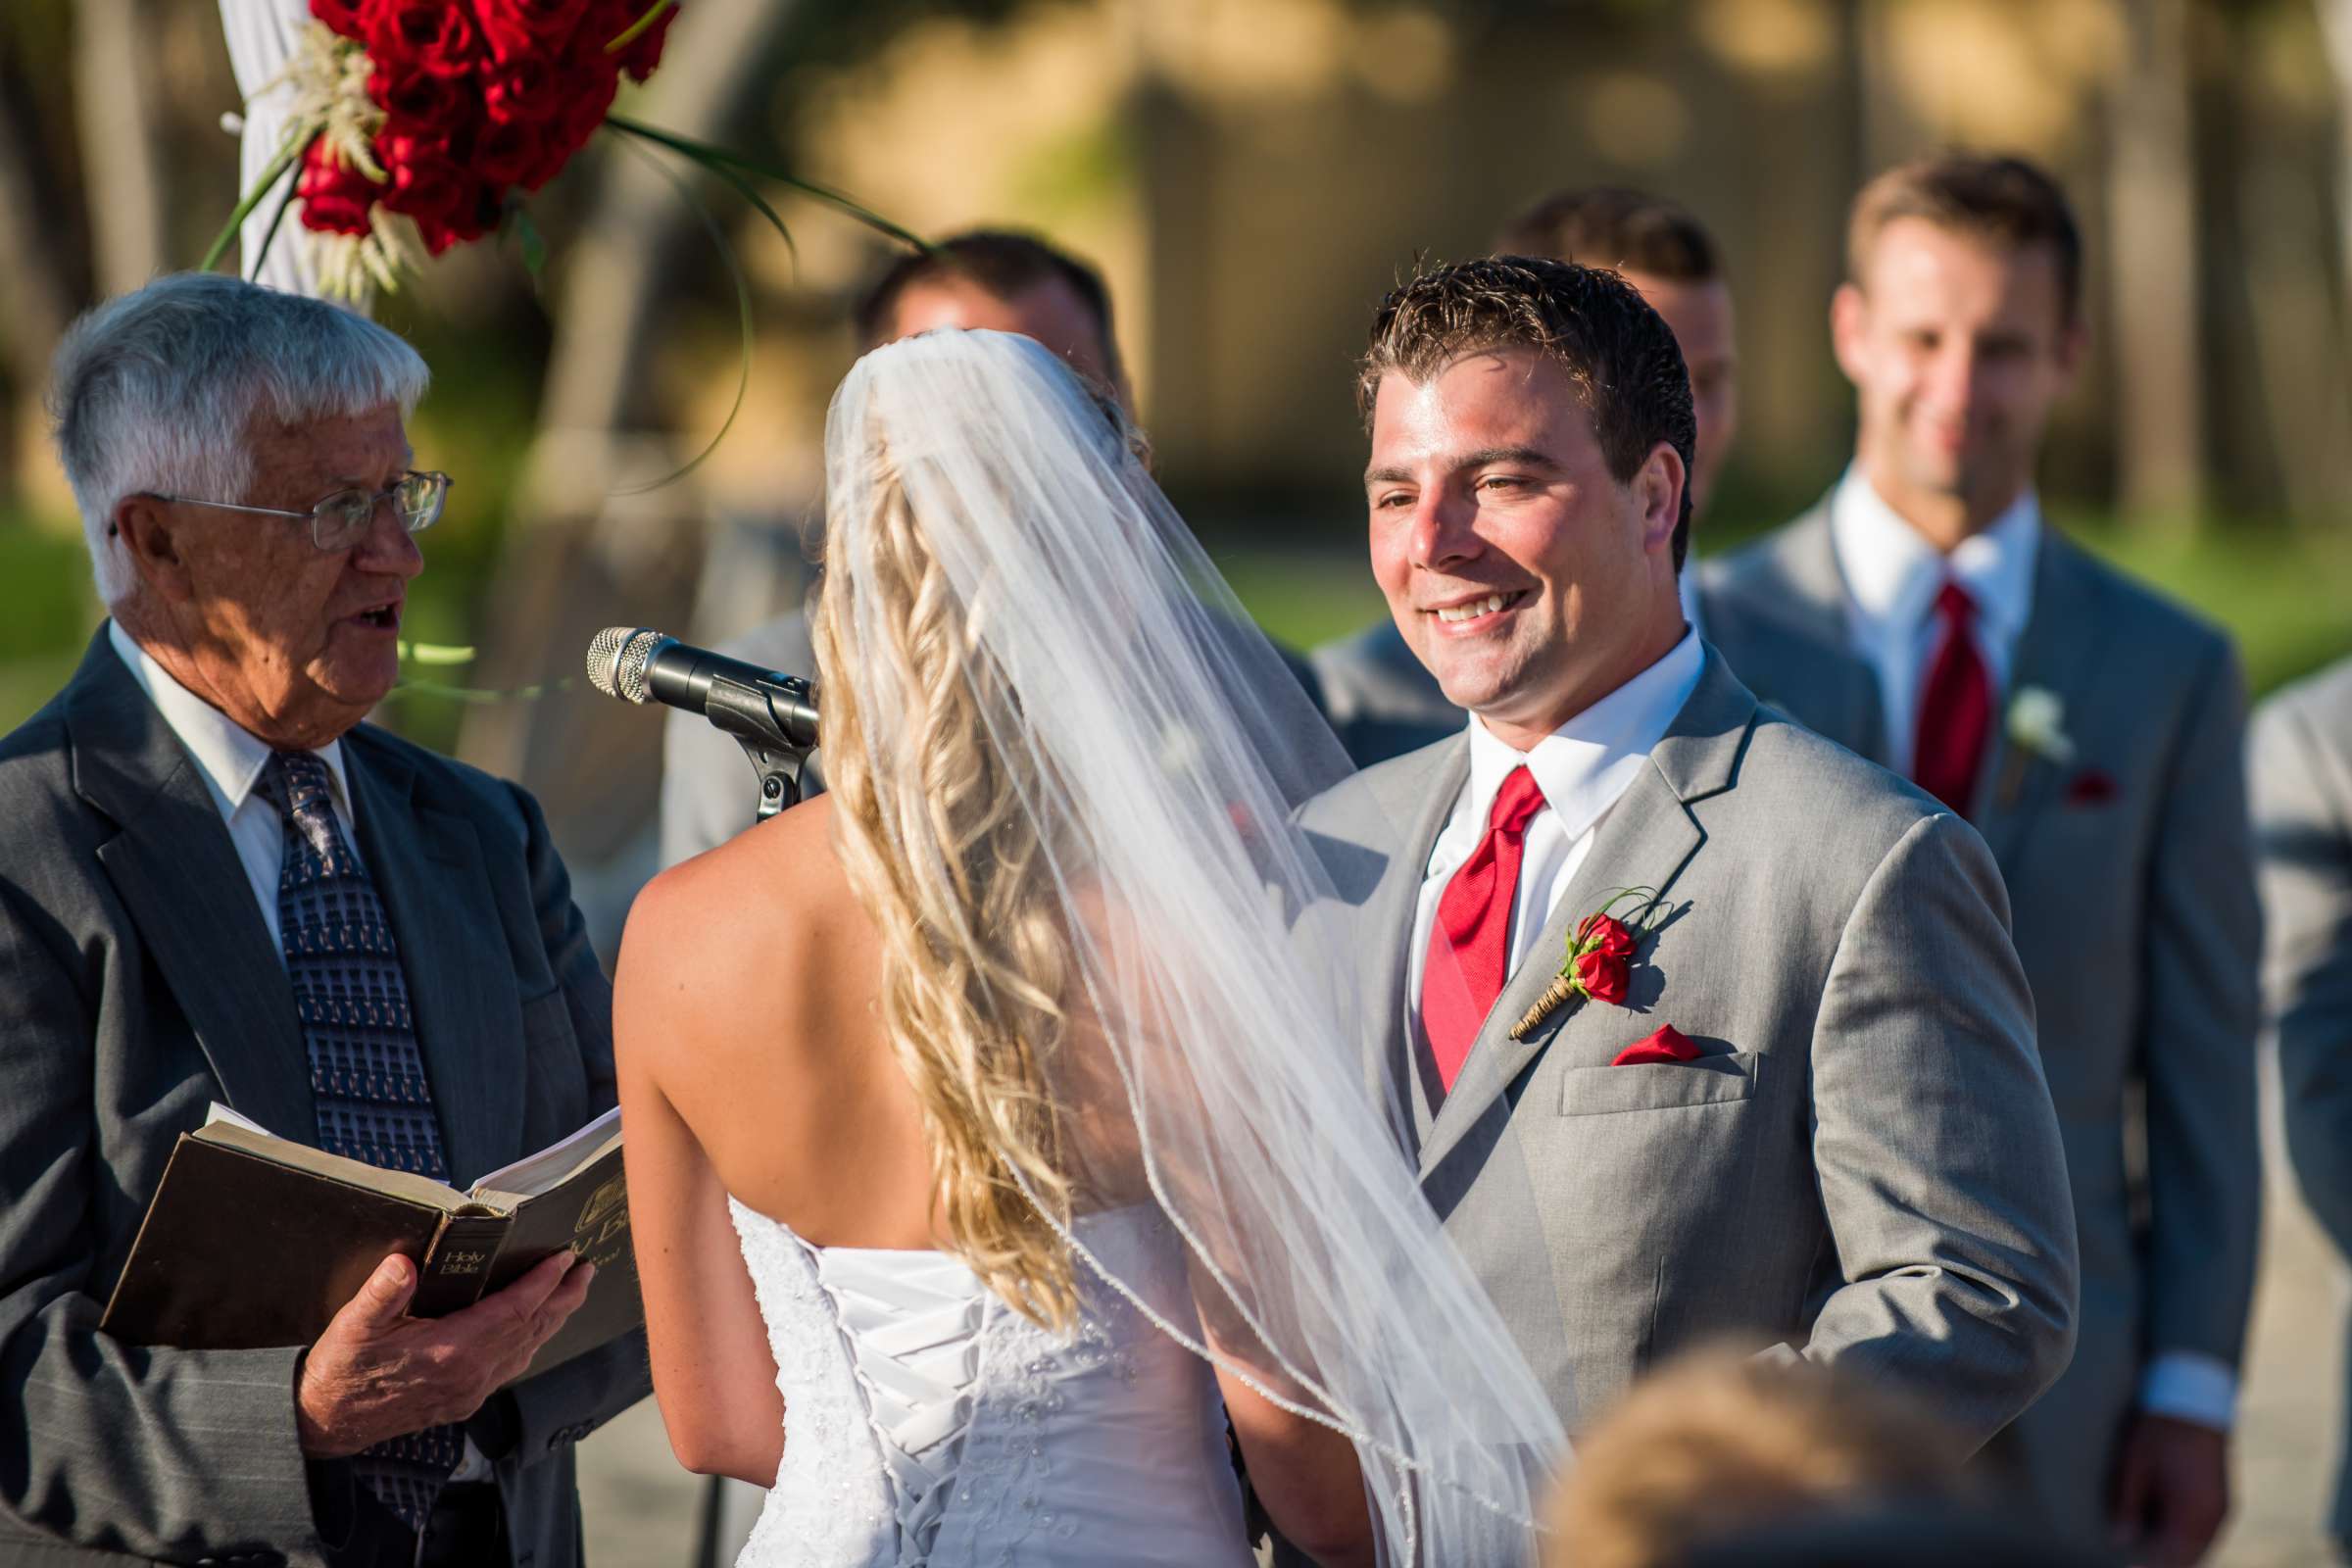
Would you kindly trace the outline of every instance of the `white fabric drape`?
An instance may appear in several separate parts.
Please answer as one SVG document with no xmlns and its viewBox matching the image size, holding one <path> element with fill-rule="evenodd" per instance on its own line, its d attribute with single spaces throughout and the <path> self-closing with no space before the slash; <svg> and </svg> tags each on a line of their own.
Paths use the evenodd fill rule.
<svg viewBox="0 0 2352 1568">
<path fill-rule="evenodd" d="M 260 179 L 278 151 L 288 127 L 292 88 L 282 81 L 266 92 L 262 89 L 280 75 L 312 19 L 307 0 L 220 0 L 222 24 L 239 92 L 244 99 L 239 180 L 240 196 Z M 274 288 L 314 296 L 319 292 L 309 249 L 302 241 L 298 214 L 287 213 L 257 278 L 253 263 L 281 202 L 290 197 L 295 174 L 290 170 L 246 219 L 241 229 L 240 273 Z"/>
</svg>

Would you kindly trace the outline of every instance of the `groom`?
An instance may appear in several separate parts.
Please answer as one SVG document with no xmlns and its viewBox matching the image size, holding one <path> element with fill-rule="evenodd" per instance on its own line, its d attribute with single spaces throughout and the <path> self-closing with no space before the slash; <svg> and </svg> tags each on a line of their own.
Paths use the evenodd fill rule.
<svg viewBox="0 0 2352 1568">
<path fill-rule="evenodd" d="M 1301 811 L 1336 884 L 1333 904 L 1306 917 L 1367 965 L 1371 1075 L 1410 1133 L 1425 1194 L 1488 1289 L 1572 1431 L 1662 1356 L 1724 1336 L 1770 1343 L 1904 1388 L 1977 1445 L 2017 1416 L 2067 1364 L 2077 1304 L 2077 1253 L 2066 1173 L 1999 874 L 1975 831 L 1905 783 L 1759 705 L 1685 622 L 1678 599 L 1693 419 L 1685 368 L 1664 321 L 1616 274 L 1548 261 L 1502 257 L 1436 270 L 1397 289 L 1381 308 L 1358 388 L 1373 439 L 1366 480 L 1372 564 L 1404 639 L 1471 718 L 1463 734 L 1358 774 Z M 1628 936 L 1586 955 L 1586 995 L 1540 1009 L 1578 927 L 1633 887 L 1655 891 L 1613 904 Z"/>
</svg>

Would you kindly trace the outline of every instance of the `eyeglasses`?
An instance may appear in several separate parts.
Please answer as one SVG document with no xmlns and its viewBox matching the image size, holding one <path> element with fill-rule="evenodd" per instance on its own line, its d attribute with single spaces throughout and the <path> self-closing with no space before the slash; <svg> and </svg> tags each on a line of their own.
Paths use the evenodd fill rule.
<svg viewBox="0 0 2352 1568">
<path fill-rule="evenodd" d="M 410 471 L 380 492 L 371 492 L 356 487 L 334 492 L 306 511 L 249 506 L 159 492 L 154 498 L 166 502 L 308 520 L 313 543 L 320 552 L 333 553 L 349 548 L 365 535 L 380 506 L 389 502 L 405 529 L 412 534 L 423 531 L 441 516 L 453 479 L 441 471 Z"/>
</svg>

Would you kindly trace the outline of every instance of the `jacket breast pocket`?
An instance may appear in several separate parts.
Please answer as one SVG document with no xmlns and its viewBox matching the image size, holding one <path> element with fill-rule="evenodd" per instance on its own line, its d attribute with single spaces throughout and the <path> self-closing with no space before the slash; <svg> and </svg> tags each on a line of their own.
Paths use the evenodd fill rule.
<svg viewBox="0 0 2352 1568">
<path fill-rule="evenodd" d="M 1560 1114 L 1568 1116 L 1735 1103 L 1752 1099 L 1762 1060 L 1755 1053 L 1741 1053 L 1704 1056 L 1680 1064 L 1659 1062 L 1569 1068 L 1562 1075 Z"/>
</svg>

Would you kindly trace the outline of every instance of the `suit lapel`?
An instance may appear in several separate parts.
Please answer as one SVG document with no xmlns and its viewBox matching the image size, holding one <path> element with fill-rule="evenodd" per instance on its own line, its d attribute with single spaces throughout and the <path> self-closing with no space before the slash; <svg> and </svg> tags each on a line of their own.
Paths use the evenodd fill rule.
<svg viewBox="0 0 2352 1568">
<path fill-rule="evenodd" d="M 2036 557 L 2033 606 L 2013 662 L 2003 710 L 1997 714 L 1977 784 L 1975 821 L 2006 875 L 2018 867 L 2030 830 L 2055 796 L 2065 772 L 2064 766 L 2046 758 L 2021 753 L 2007 735 L 2006 712 L 2018 694 L 2034 687 L 2056 693 L 2068 716 L 2089 711 L 2097 691 L 2104 617 L 2097 612 L 2097 585 L 2070 545 L 2045 526 Z"/>
<path fill-rule="evenodd" d="M 1557 1009 L 1524 1040 L 1512 1041 L 1508 1032 L 1557 975 L 1570 930 L 1621 889 L 1642 885 L 1656 890 L 1659 906 L 1671 908 L 1673 885 L 1704 843 L 1704 834 L 1690 804 L 1731 786 L 1757 703 L 1711 650 L 1698 685 L 1641 774 L 1605 817 L 1591 849 L 1526 957 L 1504 986 L 1422 1147 L 1420 1168 L 1425 1181 L 1554 1039 L 1589 1015 L 1613 1015 L 1619 1008 L 1588 1002 Z"/>
<path fill-rule="evenodd" d="M 98 847 L 97 858 L 169 990 L 191 1026 L 227 1104 L 281 1136 L 312 1144 L 318 1136 L 307 1050 L 299 1029 L 292 991 L 235 847 L 195 764 L 110 645 L 103 625 L 65 696 L 74 787 L 82 798 L 121 826 L 117 836 Z"/>
<path fill-rule="evenodd" d="M 1373 950 L 1395 956 L 1392 962 L 1367 966 L 1371 984 L 1365 999 L 1368 1022 L 1365 1072 L 1375 1095 L 1394 1096 L 1407 1129 L 1426 1127 L 1430 1113 L 1412 1046 L 1411 1002 L 1407 983 L 1412 955 L 1409 950 L 1420 891 L 1435 842 L 1455 807 L 1469 773 L 1469 750 L 1466 734 L 1450 742 L 1421 789 L 1400 850 L 1367 906 L 1364 926 Z"/>
<path fill-rule="evenodd" d="M 352 782 L 361 851 L 395 936 L 455 1185 L 462 1187 L 519 1156 L 523 1092 L 519 1009 L 501 919 L 482 871 L 479 838 L 466 818 L 414 803 L 415 771 L 406 760 L 360 730 L 346 736 L 346 766 Z"/>
</svg>

